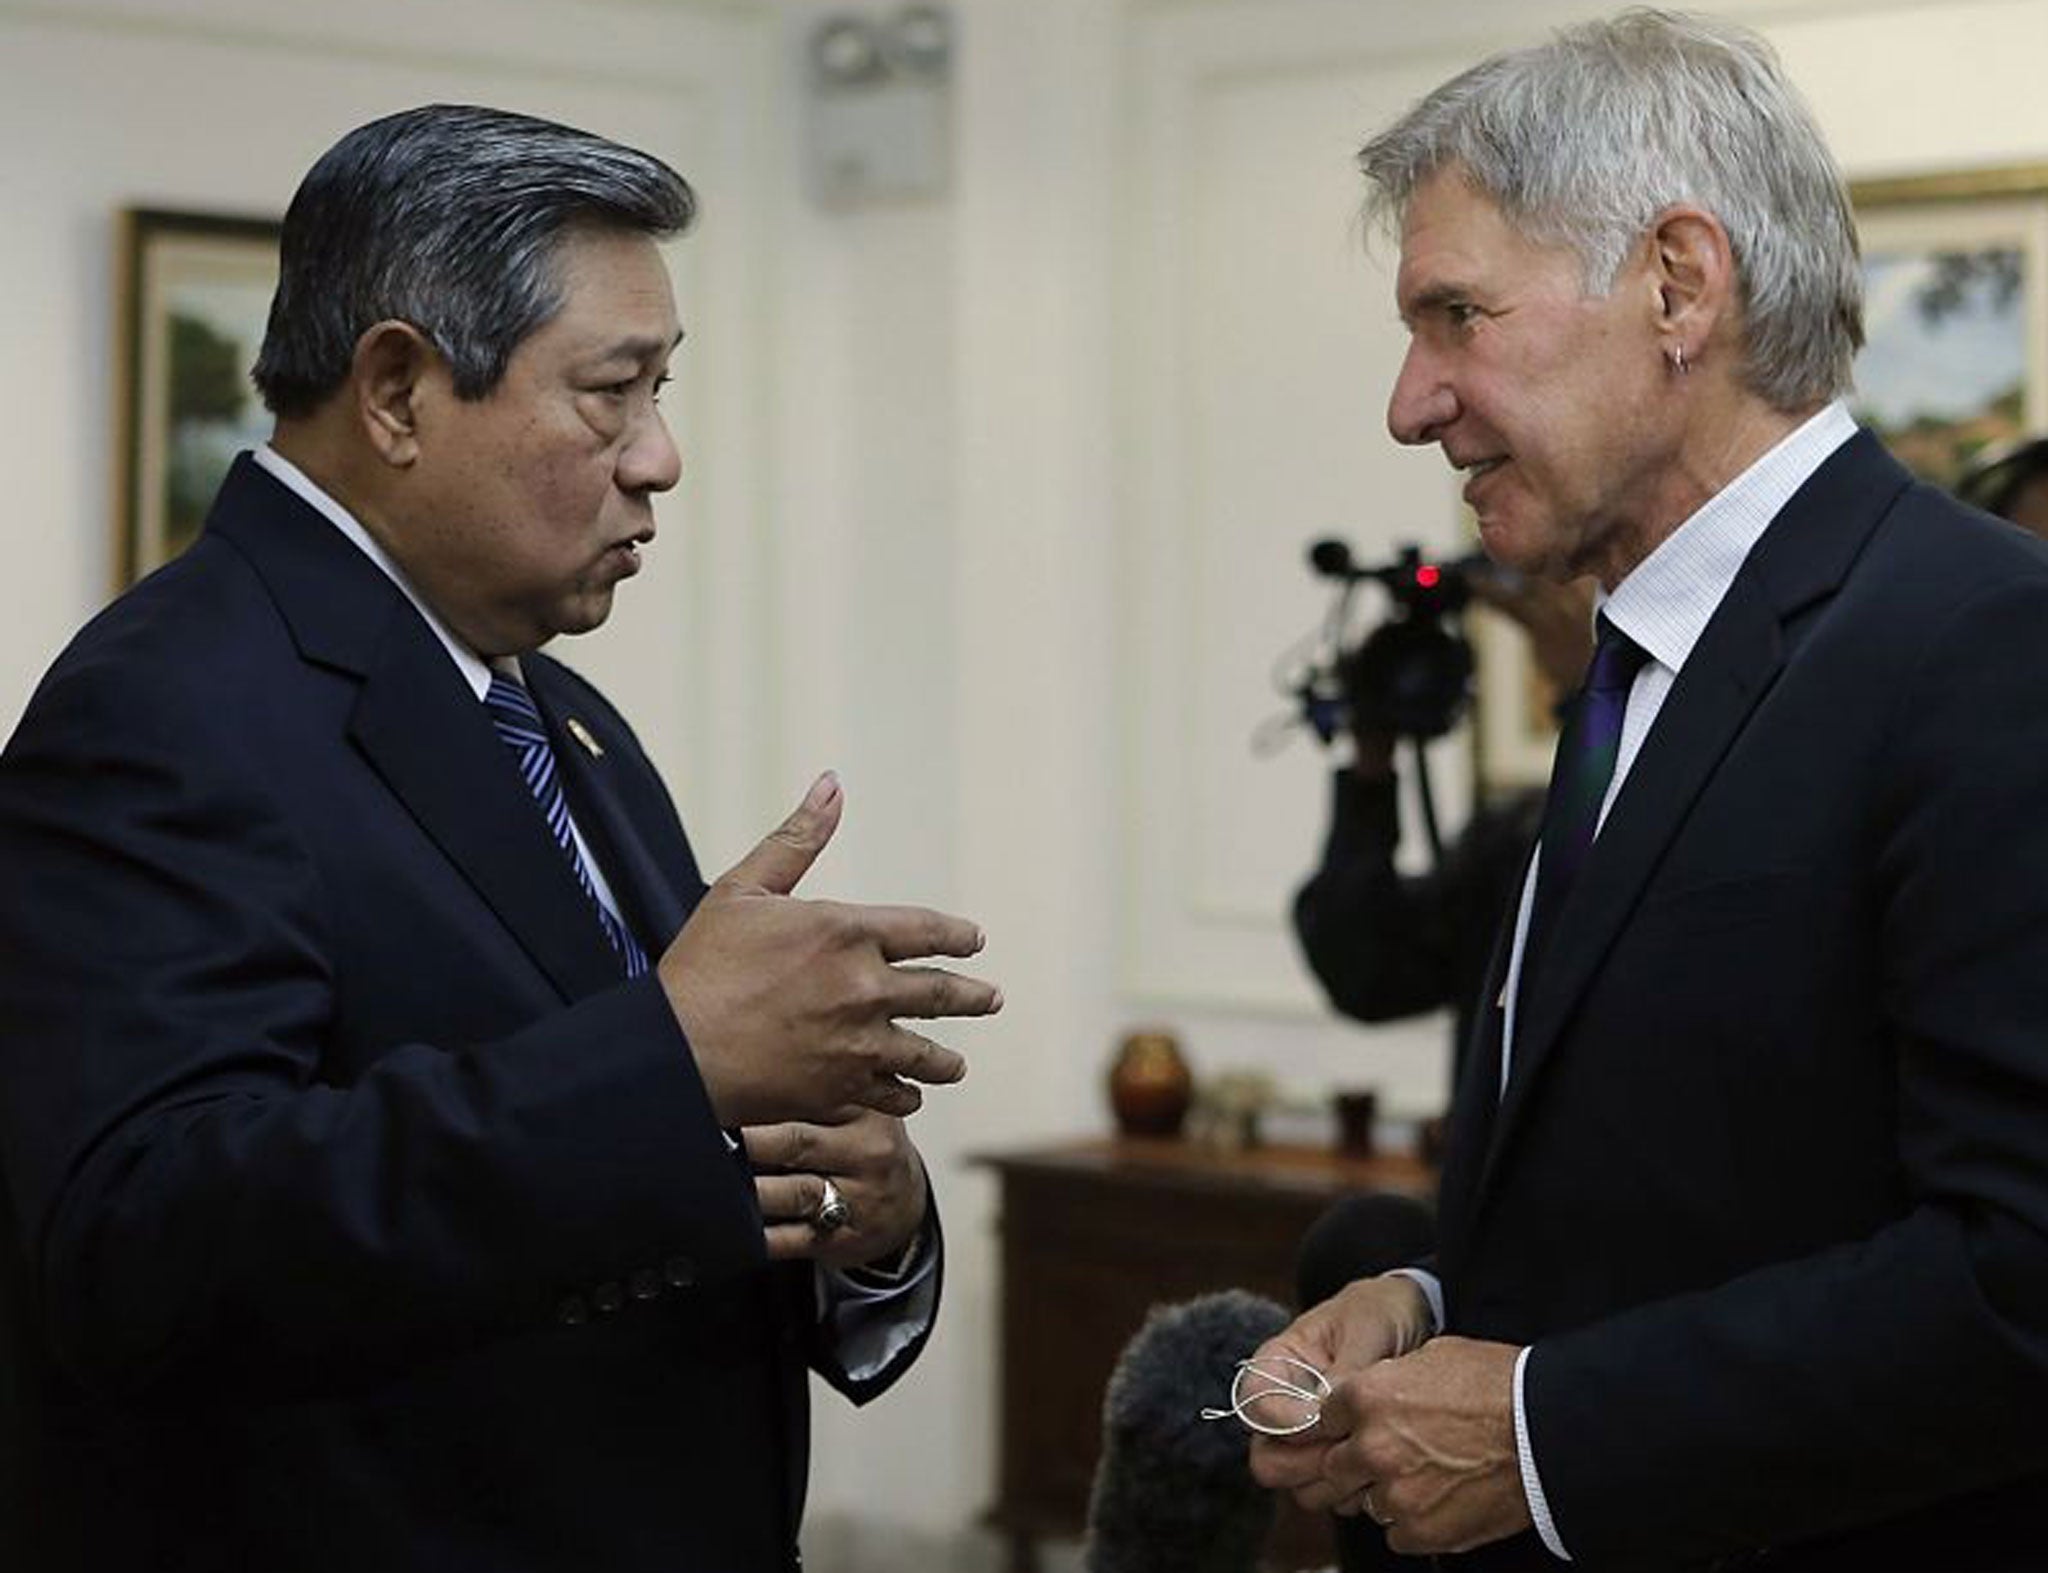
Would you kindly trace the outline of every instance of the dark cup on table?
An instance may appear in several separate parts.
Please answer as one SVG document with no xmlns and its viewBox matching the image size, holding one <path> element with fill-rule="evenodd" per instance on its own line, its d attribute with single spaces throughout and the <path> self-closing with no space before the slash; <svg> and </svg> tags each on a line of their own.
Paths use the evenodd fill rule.
<svg viewBox="0 0 2048 1573">
<path fill-rule="evenodd" d="M 1376 1149 L 1375 1132 L 1378 1108 L 1377 1092 L 1372 1090 L 1337 1091 L 1331 1098 L 1338 1125 L 1338 1149 L 1345 1155 L 1357 1157 L 1371 1157 Z"/>
</svg>

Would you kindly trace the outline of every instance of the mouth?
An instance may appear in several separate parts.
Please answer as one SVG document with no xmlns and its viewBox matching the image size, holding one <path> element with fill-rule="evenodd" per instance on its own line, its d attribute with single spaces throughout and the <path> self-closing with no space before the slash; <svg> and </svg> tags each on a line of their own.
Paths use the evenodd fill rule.
<svg viewBox="0 0 2048 1573">
<path fill-rule="evenodd" d="M 1463 459 L 1451 458 L 1452 466 L 1467 477 L 1462 495 L 1468 506 L 1472 504 L 1477 490 L 1488 477 L 1507 462 L 1507 455 L 1497 455 L 1481 459 Z"/>
<path fill-rule="evenodd" d="M 614 567 L 623 576 L 630 576 L 637 573 L 641 566 L 641 547 L 654 539 L 654 532 L 651 528 L 613 543 L 604 551 L 603 560 Z"/>
</svg>

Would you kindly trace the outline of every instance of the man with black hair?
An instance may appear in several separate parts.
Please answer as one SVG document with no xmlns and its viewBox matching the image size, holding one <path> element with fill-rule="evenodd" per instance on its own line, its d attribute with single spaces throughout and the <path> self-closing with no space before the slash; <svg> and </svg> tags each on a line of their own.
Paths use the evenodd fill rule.
<svg viewBox="0 0 2048 1573">
<path fill-rule="evenodd" d="M 280 282 L 254 378 L 278 421 L 270 444 L 236 461 L 197 544 L 95 619 L 50 669 L 0 760 L 0 1344 L 18 1390 L 3 1417 L 16 1465 L 0 1488 L 0 1564 L 41 1573 L 221 1569 L 766 1573 L 798 1566 L 810 1369 L 859 1403 L 887 1387 L 920 1351 L 936 1308 L 941 1242 L 905 1117 L 965 1064 L 897 1019 L 985 1015 L 1001 1003 L 992 985 L 912 960 L 974 954 L 976 925 L 924 909 L 801 902 L 791 892 L 837 828 L 843 794 L 827 773 L 778 829 L 708 889 L 664 788 L 622 717 L 542 645 L 598 626 L 656 532 L 651 502 L 681 471 L 657 398 L 681 335 L 659 242 L 691 221 L 690 188 L 660 161 L 582 131 L 491 109 L 432 105 L 349 133 L 306 176 L 283 224 Z"/>
</svg>

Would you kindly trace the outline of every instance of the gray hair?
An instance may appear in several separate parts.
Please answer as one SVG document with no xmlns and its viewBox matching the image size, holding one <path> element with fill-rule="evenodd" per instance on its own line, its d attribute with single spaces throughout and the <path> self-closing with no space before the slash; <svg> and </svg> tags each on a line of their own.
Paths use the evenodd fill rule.
<svg viewBox="0 0 2048 1573">
<path fill-rule="evenodd" d="M 1717 216 L 1731 241 L 1742 316 L 1744 386 L 1775 408 L 1794 411 L 1846 391 L 1863 333 L 1859 248 L 1843 181 L 1808 107 L 1787 80 L 1773 50 L 1753 32 L 1715 19 L 1634 8 L 1613 18 L 1565 28 L 1545 44 L 1495 56 L 1442 85 L 1360 150 L 1359 163 L 1372 184 L 1368 217 L 1397 225 L 1414 193 L 1435 173 L 1454 168 L 1533 241 L 1569 248 L 1581 262 L 1588 293 L 1605 294 L 1659 212 L 1675 204 L 1693 204 Z"/>
<path fill-rule="evenodd" d="M 696 201 L 685 179 L 658 159 L 598 136 L 545 120 L 477 106 L 429 105 L 378 119 L 343 136 L 307 173 L 287 210 L 281 237 L 280 276 L 253 378 L 268 408 L 280 416 L 308 415 L 344 383 L 360 336 L 375 323 L 396 318 L 421 330 L 448 362 L 458 397 L 480 400 L 496 387 L 517 344 L 559 312 L 563 300 L 554 267 L 555 249 L 571 229 L 624 229 L 663 239 L 688 227 Z"/>
</svg>

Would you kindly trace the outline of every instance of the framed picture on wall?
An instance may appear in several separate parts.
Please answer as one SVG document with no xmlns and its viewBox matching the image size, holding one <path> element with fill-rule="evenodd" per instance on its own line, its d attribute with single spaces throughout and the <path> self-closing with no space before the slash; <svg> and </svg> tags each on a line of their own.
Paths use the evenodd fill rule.
<svg viewBox="0 0 2048 1573">
<path fill-rule="evenodd" d="M 2048 428 L 2048 164 L 1865 182 L 1851 187 L 1863 254 L 1868 342 L 1856 361 L 1853 410 L 1911 470 L 1936 484 L 1949 485 L 1984 450 Z"/>
<path fill-rule="evenodd" d="M 119 361 L 118 517 L 114 572 L 117 589 L 166 562 L 195 538 L 214 492 L 236 452 L 264 441 L 270 426 L 250 379 L 277 276 L 278 223 L 254 218 L 136 208 L 122 211 Z"/>
</svg>

